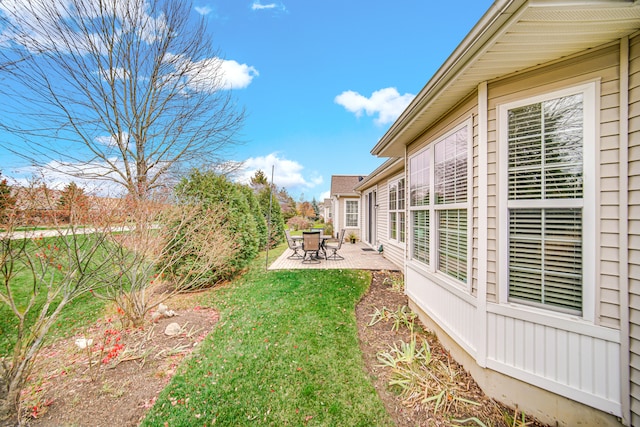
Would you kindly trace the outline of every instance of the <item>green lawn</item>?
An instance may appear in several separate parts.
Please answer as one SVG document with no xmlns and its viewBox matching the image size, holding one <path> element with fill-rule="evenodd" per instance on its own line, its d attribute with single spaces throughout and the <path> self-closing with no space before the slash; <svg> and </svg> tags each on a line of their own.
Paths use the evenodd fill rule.
<svg viewBox="0 0 640 427">
<path fill-rule="evenodd" d="M 106 301 L 93 297 L 89 292 L 76 298 L 67 305 L 51 329 L 47 339 L 52 341 L 57 338 L 70 336 L 88 325 L 93 324 L 103 313 Z M 8 354 L 15 343 L 16 338 L 18 321 L 8 305 L 0 302 L 0 357 Z M 26 305 L 33 294 L 33 276 L 26 269 L 19 269 L 11 281 L 11 291 L 19 309 L 23 311 Z M 37 316 L 44 301 L 44 293 L 40 293 L 36 303 L 27 316 L 27 325 L 31 324 Z M 46 238 L 42 241 L 54 244 L 57 238 Z M 1 292 L 6 296 L 6 290 L 2 288 Z M 49 270 L 56 274 L 55 267 Z M 85 238 L 84 235 L 79 241 Z M 29 250 L 36 250 L 30 247 Z"/>
<path fill-rule="evenodd" d="M 239 279 L 201 294 L 200 304 L 213 307 L 220 312 L 220 321 L 194 354 L 184 362 L 143 422 L 147 426 L 165 425 L 172 426 L 210 425 L 235 426 L 249 425 L 300 426 L 382 426 L 393 425 L 365 372 L 358 344 L 354 307 L 369 285 L 371 277 L 369 272 L 340 270 L 307 270 L 266 272 L 264 252 Z M 104 303 L 88 293 L 70 303 L 54 327 L 51 338 L 69 335 L 92 323 L 103 314 Z M 0 355 L 6 354 L 15 338 L 15 321 L 5 306 L 0 305 Z M 12 282 L 13 290 L 24 292 L 23 299 L 29 294 L 29 279 L 25 275 Z M 269 253 L 271 260 L 281 254 L 287 246 L 283 245 Z"/>
<path fill-rule="evenodd" d="M 238 280 L 211 293 L 203 303 L 214 307 L 220 311 L 221 318 L 217 326 L 202 344 L 198 352 L 185 363 L 160 396 L 143 423 L 147 426 L 166 425 L 170 426 L 207 425 L 237 426 L 248 425 L 299 426 L 380 426 L 393 425 L 365 372 L 358 343 L 354 309 L 356 303 L 369 286 L 371 275 L 361 271 L 332 270 L 265 271 L 264 258 L 256 260 L 248 273 Z M 282 248 L 269 255 L 276 256 L 282 252 Z"/>
</svg>

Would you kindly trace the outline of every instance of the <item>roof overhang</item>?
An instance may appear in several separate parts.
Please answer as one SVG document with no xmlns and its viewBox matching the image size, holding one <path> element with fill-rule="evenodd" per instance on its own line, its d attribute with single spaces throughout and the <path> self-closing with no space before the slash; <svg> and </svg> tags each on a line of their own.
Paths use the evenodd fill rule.
<svg viewBox="0 0 640 427">
<path fill-rule="evenodd" d="M 371 154 L 381 157 L 400 157 L 404 155 L 405 146 L 409 144 L 460 102 L 476 90 L 479 83 L 509 75 L 604 45 L 636 32 L 640 27 L 640 1 L 621 0 L 497 0 L 373 148 Z"/>
<path fill-rule="evenodd" d="M 401 172 L 404 168 L 404 158 L 393 158 L 387 160 L 358 184 L 355 188 L 355 190 L 360 192 L 375 185 L 379 182 Z"/>
</svg>

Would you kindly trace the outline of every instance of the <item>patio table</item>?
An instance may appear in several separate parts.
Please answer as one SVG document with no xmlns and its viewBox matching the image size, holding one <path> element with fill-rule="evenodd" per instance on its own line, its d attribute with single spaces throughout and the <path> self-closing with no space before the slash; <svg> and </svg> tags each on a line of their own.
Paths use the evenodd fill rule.
<svg viewBox="0 0 640 427">
<path fill-rule="evenodd" d="M 331 239 L 334 238 L 332 237 L 334 236 L 321 234 L 320 237 L 320 246 L 326 260 L 326 242 Z M 295 241 L 302 241 L 304 236 L 298 235 L 294 236 L 291 236 L 291 239 Z"/>
</svg>

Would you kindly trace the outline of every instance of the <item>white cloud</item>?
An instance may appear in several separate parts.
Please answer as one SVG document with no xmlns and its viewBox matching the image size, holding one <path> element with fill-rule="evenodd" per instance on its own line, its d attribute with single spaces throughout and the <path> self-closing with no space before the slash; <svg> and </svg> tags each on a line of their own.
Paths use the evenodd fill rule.
<svg viewBox="0 0 640 427">
<path fill-rule="evenodd" d="M 261 4 L 260 1 L 254 1 L 251 7 L 252 10 L 277 10 L 286 11 L 286 9 L 285 5 L 281 3 L 279 4 L 275 3 Z"/>
<path fill-rule="evenodd" d="M 0 5 L 0 12 L 9 23 L 0 33 L 0 45 L 6 46 L 11 42 L 20 44 L 33 53 L 42 53 L 49 50 L 68 54 L 70 45 L 80 53 L 94 51 L 105 52 L 106 48 L 102 41 L 102 35 L 82 32 L 82 23 L 100 17 L 105 11 L 95 2 L 87 2 L 81 10 L 74 8 L 68 0 L 41 0 L 37 1 L 17 0 L 1 0 Z M 135 4 L 126 0 L 115 0 L 111 10 L 120 20 L 122 27 L 116 32 L 116 36 L 131 31 L 137 32 L 141 38 L 148 43 L 152 43 L 165 34 L 166 26 L 166 18 L 161 12 L 156 18 L 150 15 L 149 5 L 145 2 L 139 2 Z M 128 17 L 140 17 L 150 23 L 142 28 L 134 27 L 127 27 L 126 24 L 134 24 Z M 87 25 L 85 29 L 89 30 L 93 26 Z M 131 10 L 136 6 L 138 10 Z"/>
<path fill-rule="evenodd" d="M 241 169 L 237 174 L 237 181 L 247 184 L 254 175 L 257 170 L 262 170 L 270 182 L 271 180 L 272 166 L 274 169 L 274 174 L 273 181 L 277 188 L 284 187 L 291 193 L 297 190 L 304 191 L 320 185 L 324 182 L 322 176 L 315 175 L 305 178 L 302 173 L 304 168 L 301 164 L 295 161 L 279 157 L 277 153 L 272 153 L 262 157 L 255 157 L 245 160 Z"/>
<path fill-rule="evenodd" d="M 116 135 L 104 136 L 97 136 L 94 140 L 97 144 L 102 145 L 114 149 L 120 147 L 119 140 L 128 149 L 131 142 L 128 132 L 122 132 L 119 139 Z"/>
<path fill-rule="evenodd" d="M 334 102 L 342 106 L 349 111 L 353 113 L 359 118 L 364 112 L 369 116 L 378 116 L 375 120 L 376 124 L 383 125 L 391 123 L 398 117 L 415 96 L 415 95 L 407 93 L 400 95 L 396 88 L 390 87 L 373 92 L 370 99 L 354 91 L 346 91 L 335 97 Z"/>
<path fill-rule="evenodd" d="M 259 73 L 254 67 L 246 64 L 241 64 L 234 60 L 225 60 L 218 58 L 209 58 L 196 62 L 192 62 L 187 59 L 183 59 L 185 62 L 180 65 L 190 69 L 189 73 L 190 77 L 188 84 L 191 89 L 198 91 L 214 91 L 220 89 L 241 89 L 246 88 Z"/>
<path fill-rule="evenodd" d="M 253 78 L 259 75 L 258 71 L 252 66 L 245 64 L 241 64 L 233 60 L 221 60 L 221 68 L 223 75 L 223 86 L 226 88 L 240 89 L 245 88 L 252 82 Z"/>
<path fill-rule="evenodd" d="M 213 10 L 211 7 L 207 6 L 203 6 L 199 7 L 197 6 L 194 8 L 197 13 L 204 16 L 205 15 L 207 15 L 213 11 Z"/>
</svg>

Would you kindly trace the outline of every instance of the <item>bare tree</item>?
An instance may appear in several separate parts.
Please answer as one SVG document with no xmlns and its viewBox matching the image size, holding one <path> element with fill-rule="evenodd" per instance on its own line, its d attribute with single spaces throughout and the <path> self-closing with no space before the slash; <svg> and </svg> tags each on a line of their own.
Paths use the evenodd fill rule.
<svg viewBox="0 0 640 427">
<path fill-rule="evenodd" d="M 29 376 L 39 352 L 46 340 L 52 327 L 68 304 L 74 299 L 91 289 L 102 286 L 111 273 L 109 252 L 104 249 L 109 247 L 108 240 L 111 230 L 107 223 L 97 222 L 88 234 L 86 228 L 79 228 L 79 224 L 70 224 L 68 228 L 57 228 L 50 231 L 48 236 L 42 236 L 40 232 L 18 231 L 20 216 L 12 216 L 0 234 L 0 305 L 7 316 L 5 321 L 11 318 L 15 327 L 11 329 L 13 345 L 6 354 L 0 354 L 0 425 L 15 425 L 18 418 L 20 393 Z M 95 215 L 99 220 L 105 215 Z"/>
<path fill-rule="evenodd" d="M 136 198 L 144 198 L 163 183 L 169 172 L 180 166 L 219 163 L 224 156 L 226 149 L 236 142 L 235 137 L 245 113 L 235 107 L 231 97 L 230 86 L 223 72 L 224 61 L 217 55 L 203 19 L 195 20 L 190 3 L 182 0 L 13 0 L 0 2 L 0 75 L 3 79 L 0 89 L 4 101 L 0 107 L 0 126 L 22 141 L 1 144 L 36 165 L 65 172 L 77 178 L 94 178 L 115 181 Z"/>
</svg>

